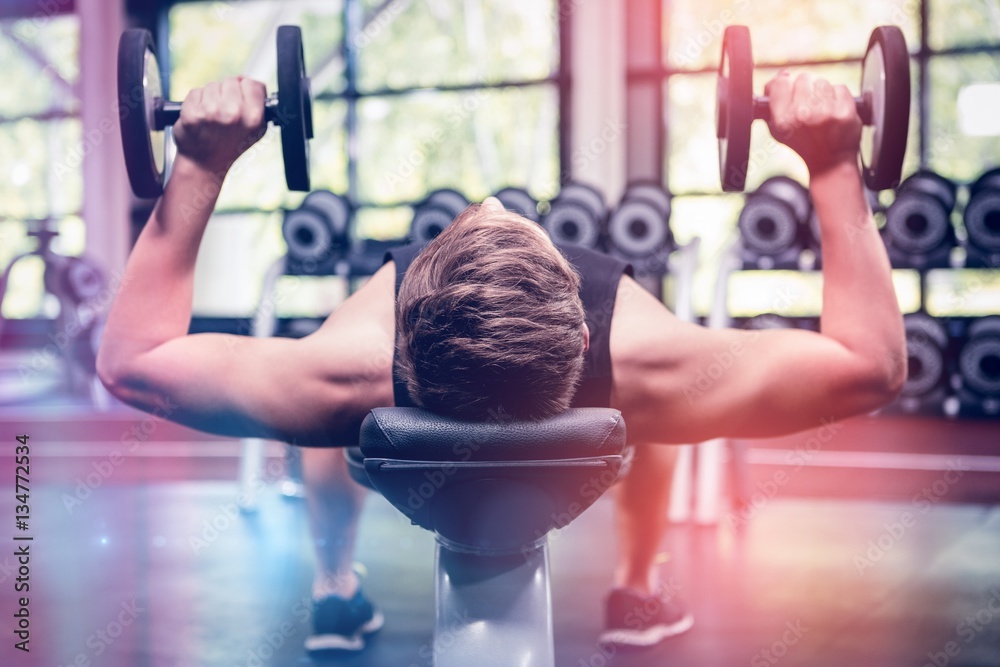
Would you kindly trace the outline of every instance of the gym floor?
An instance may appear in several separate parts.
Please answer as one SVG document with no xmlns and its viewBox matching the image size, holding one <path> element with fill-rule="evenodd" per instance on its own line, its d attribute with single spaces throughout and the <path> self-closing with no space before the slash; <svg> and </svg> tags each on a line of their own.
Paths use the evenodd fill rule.
<svg viewBox="0 0 1000 667">
<path fill-rule="evenodd" d="M 235 512 L 238 442 L 215 440 L 125 409 L 100 416 L 62 407 L 57 415 L 23 409 L 0 417 L 6 430 L 27 427 L 33 442 L 31 581 L 32 665 L 203 666 L 319 664 L 417 666 L 431 664 L 433 537 L 409 525 L 381 497 L 368 497 L 357 556 L 369 571 L 364 587 L 385 613 L 387 624 L 362 655 L 311 658 L 304 652 L 312 558 L 303 503 L 280 495 L 273 484 L 262 494 L 256 513 Z M 812 498 L 789 484 L 774 494 L 765 493 L 751 515 L 714 526 L 676 525 L 662 547 L 663 574 L 696 615 L 695 629 L 644 652 L 617 653 L 596 644 L 613 555 L 612 506 L 607 497 L 551 539 L 556 653 L 558 666 L 776 665 L 888 667 L 921 665 L 982 667 L 1000 665 L 1000 508 L 968 499 L 991 500 L 968 473 L 905 478 L 884 499 Z M 0 579 L 6 589 L 16 575 L 10 551 L 0 558 Z M 12 641 L 0 643 L 0 664 L 13 664 Z M 13 492 L 0 493 L 0 512 L 13 515 Z M 752 465 L 754 480 L 774 478 L 767 465 Z M 0 458 L 4 480 L 13 479 L 13 459 Z M 124 446 L 143 433 L 148 441 L 133 450 Z M 910 490 L 929 488 L 922 501 L 911 499 Z M 124 451 L 123 459 L 110 458 L 115 449 Z"/>
</svg>

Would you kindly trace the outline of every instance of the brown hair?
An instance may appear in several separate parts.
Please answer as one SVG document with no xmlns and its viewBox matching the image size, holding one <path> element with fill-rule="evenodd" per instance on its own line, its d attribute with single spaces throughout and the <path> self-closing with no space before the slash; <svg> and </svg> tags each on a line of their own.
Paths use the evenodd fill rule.
<svg viewBox="0 0 1000 667">
<path fill-rule="evenodd" d="M 396 304 L 397 358 L 400 373 L 415 404 L 443 415 L 466 420 L 513 419 L 537 420 L 552 416 L 568 409 L 582 372 L 584 347 L 584 311 L 579 296 L 580 278 L 547 237 L 527 227 L 533 224 L 513 213 L 472 205 L 420 253 L 410 266 L 399 289 Z"/>
</svg>

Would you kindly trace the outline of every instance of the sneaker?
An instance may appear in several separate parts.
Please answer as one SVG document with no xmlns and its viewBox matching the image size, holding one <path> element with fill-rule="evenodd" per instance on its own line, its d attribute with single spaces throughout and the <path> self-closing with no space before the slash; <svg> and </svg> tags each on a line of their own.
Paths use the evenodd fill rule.
<svg viewBox="0 0 1000 667">
<path fill-rule="evenodd" d="M 309 651 L 339 650 L 350 651 L 361 651 L 365 646 L 365 636 L 375 632 L 383 626 L 385 617 L 364 597 L 359 589 L 351 599 L 329 596 L 313 602 L 313 633 L 306 639 L 305 648 Z"/>
<path fill-rule="evenodd" d="M 640 647 L 652 646 L 667 638 L 683 633 L 693 626 L 693 615 L 671 598 L 663 599 L 653 596 L 645 597 L 629 589 L 615 589 L 609 595 L 606 601 L 605 629 L 600 638 L 601 643 Z"/>
</svg>

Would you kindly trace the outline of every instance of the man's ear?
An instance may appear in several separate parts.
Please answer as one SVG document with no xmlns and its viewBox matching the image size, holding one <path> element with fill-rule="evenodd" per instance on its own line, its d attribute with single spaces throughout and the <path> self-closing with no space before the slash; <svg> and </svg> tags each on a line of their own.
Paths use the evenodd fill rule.
<svg viewBox="0 0 1000 667">
<path fill-rule="evenodd" d="M 589 350 L 590 344 L 590 334 L 589 327 L 585 322 L 583 325 L 584 351 L 585 354 Z"/>
</svg>

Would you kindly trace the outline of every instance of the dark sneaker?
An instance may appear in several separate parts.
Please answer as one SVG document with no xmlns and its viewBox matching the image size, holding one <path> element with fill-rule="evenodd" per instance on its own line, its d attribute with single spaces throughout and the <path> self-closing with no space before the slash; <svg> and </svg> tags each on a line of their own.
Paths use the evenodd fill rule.
<svg viewBox="0 0 1000 667">
<path fill-rule="evenodd" d="M 683 633 L 693 626 L 693 615 L 671 598 L 664 599 L 654 596 L 644 597 L 629 589 L 614 589 L 609 595 L 606 601 L 605 629 L 600 638 L 601 643 L 629 646 L 644 647 L 652 646 L 665 639 Z"/>
<path fill-rule="evenodd" d="M 384 625 L 384 618 L 362 594 L 360 588 L 351 600 L 331 596 L 313 602 L 313 633 L 306 639 L 305 646 L 308 651 L 340 650 L 349 651 L 361 651 L 365 645 L 365 636 L 378 630 Z"/>
</svg>

